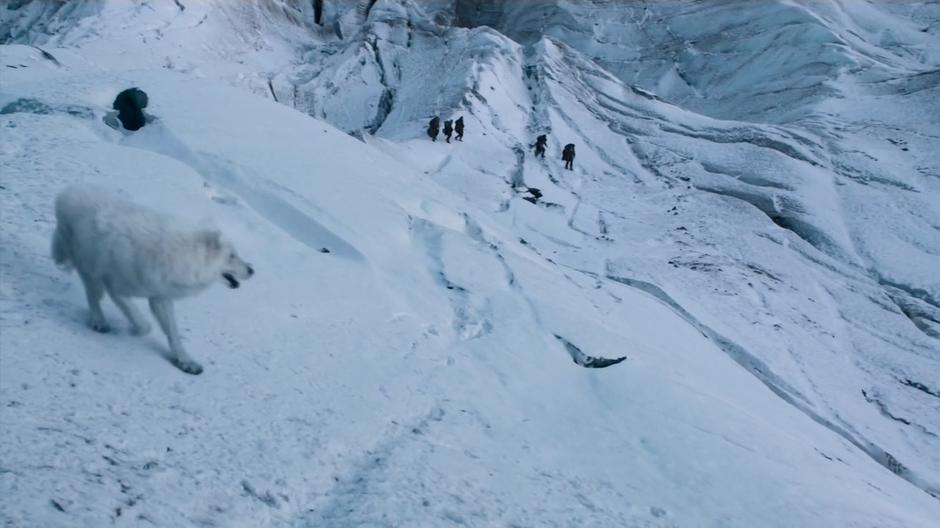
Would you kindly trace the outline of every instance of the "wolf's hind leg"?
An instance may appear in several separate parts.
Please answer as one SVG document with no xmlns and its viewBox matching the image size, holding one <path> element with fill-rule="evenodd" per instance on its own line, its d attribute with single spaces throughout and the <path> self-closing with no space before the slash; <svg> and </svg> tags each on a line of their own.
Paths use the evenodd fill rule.
<svg viewBox="0 0 940 528">
<path fill-rule="evenodd" d="M 174 364 L 184 372 L 196 375 L 200 374 L 203 369 L 201 365 L 190 357 L 183 348 L 176 324 L 174 314 L 172 300 L 160 297 L 151 297 L 149 301 L 150 308 L 164 333 L 166 334 L 171 352 L 175 355 Z"/>
<path fill-rule="evenodd" d="M 98 281 L 89 277 L 84 274 L 80 274 L 85 290 L 90 313 L 89 323 L 92 329 L 98 332 L 105 333 L 109 332 L 110 328 L 103 314 L 101 307 L 101 302 L 104 292 L 104 286 Z"/>
<path fill-rule="evenodd" d="M 123 298 L 115 294 L 112 288 L 107 287 L 107 291 L 113 302 L 117 306 L 132 325 L 132 330 L 134 334 L 140 336 L 148 334 L 151 329 L 151 325 L 144 317 L 130 299 Z"/>
</svg>

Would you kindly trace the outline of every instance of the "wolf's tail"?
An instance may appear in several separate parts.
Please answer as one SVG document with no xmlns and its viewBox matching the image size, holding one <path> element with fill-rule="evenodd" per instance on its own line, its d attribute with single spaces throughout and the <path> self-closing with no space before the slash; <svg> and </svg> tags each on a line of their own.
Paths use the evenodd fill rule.
<svg viewBox="0 0 940 528">
<path fill-rule="evenodd" d="M 64 230 L 60 222 L 56 228 L 52 238 L 52 244 L 51 251 L 53 260 L 57 266 L 64 270 L 71 270 L 73 266 L 68 240 L 68 235 Z"/>
</svg>

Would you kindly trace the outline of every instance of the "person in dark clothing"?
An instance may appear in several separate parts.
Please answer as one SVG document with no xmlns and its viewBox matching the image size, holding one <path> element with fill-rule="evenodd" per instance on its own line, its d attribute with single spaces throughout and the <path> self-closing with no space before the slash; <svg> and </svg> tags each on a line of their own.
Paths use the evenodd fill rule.
<svg viewBox="0 0 940 528">
<path fill-rule="evenodd" d="M 446 142 L 450 144 L 451 137 L 453 133 L 453 120 L 448 120 L 444 122 L 444 127 L 443 131 L 446 138 Z"/>
<path fill-rule="evenodd" d="M 565 169 L 573 170 L 573 161 L 575 157 L 575 144 L 568 144 L 563 148 L 562 158 L 565 162 Z"/>
<path fill-rule="evenodd" d="M 544 159 L 547 143 L 547 136 L 543 134 L 538 136 L 534 145 L 535 149 L 534 157 L 540 157 Z"/>
<path fill-rule="evenodd" d="M 463 141 L 464 129 L 464 123 L 462 115 L 456 120 L 455 125 L 455 130 L 457 135 L 456 138 L 459 141 Z"/>
<path fill-rule="evenodd" d="M 435 116 L 430 120 L 427 131 L 428 136 L 433 140 L 431 141 L 436 141 L 439 131 L 440 124 L 440 120 L 438 116 Z"/>
<path fill-rule="evenodd" d="M 138 88 L 134 87 L 125 90 L 119 93 L 113 103 L 113 108 L 118 111 L 118 118 L 125 129 L 132 131 L 140 130 L 146 123 L 146 119 L 142 109 L 147 107 L 149 100 L 147 94 Z"/>
</svg>

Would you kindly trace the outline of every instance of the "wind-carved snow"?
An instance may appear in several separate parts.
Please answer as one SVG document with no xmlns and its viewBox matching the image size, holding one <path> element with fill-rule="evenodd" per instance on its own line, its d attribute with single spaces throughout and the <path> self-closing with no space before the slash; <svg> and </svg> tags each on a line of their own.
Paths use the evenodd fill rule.
<svg viewBox="0 0 940 528">
<path fill-rule="evenodd" d="M 846 6 L 812 2 L 769 2 L 734 6 L 688 2 L 349 2 L 185 2 L 128 8 L 126 3 L 34 3 L 0 13 L 4 39 L 42 47 L 5 46 L 0 145 L 4 221 L 1 293 L 4 415 L 2 509 L 9 518 L 51 526 L 147 520 L 156 524 L 269 524 L 693 525 L 712 518 L 724 525 L 931 526 L 938 513 L 940 394 L 937 174 L 937 23 L 940 13 L 933 4 Z M 118 186 L 161 209 L 218 217 L 259 271 L 257 290 L 214 291 L 180 305 L 187 338 L 214 360 L 200 382 L 183 384 L 152 342 L 86 333 L 77 284 L 45 266 L 53 191 L 80 178 Z M 115 92 L 135 84 L 150 92 L 158 125 L 127 138 L 99 122 Z M 423 130 L 431 116 L 466 118 L 464 143 L 429 143 Z M 631 359 L 599 372 L 573 366 L 571 346 L 585 355 Z M 362 137 L 362 143 L 263 98 L 314 115 Z M 568 141 L 579 146 L 574 171 L 562 170 L 558 154 Z M 533 159 L 530 144 L 542 132 L 550 136 L 546 159 Z M 70 460 L 46 460 L 54 445 L 67 445 Z M 249 96 L 195 76 L 240 86 Z"/>
<path fill-rule="evenodd" d="M 453 281 L 458 279 L 449 275 L 444 259 L 446 254 L 444 245 L 445 237 L 445 231 L 440 227 L 423 219 L 416 219 L 412 222 L 411 229 L 430 262 L 430 270 L 435 276 L 441 287 L 447 290 L 447 296 L 451 299 L 454 315 L 453 327 L 460 339 L 473 339 L 482 337 L 490 333 L 493 327 L 491 310 L 488 306 L 488 301 L 484 299 L 476 299 L 471 289 Z"/>
<path fill-rule="evenodd" d="M 181 141 L 158 123 L 137 134 L 124 139 L 122 143 L 128 146 L 149 150 L 172 158 L 185 164 L 210 183 L 241 198 L 243 202 L 280 227 L 298 241 L 312 249 L 355 260 L 363 259 L 363 255 L 350 244 L 322 225 L 312 217 L 291 204 L 289 200 L 278 196 L 274 192 L 263 189 L 261 185 L 274 186 L 263 177 L 256 175 L 245 176 L 244 170 L 215 155 L 201 155 L 193 153 Z M 279 189 L 284 192 L 296 199 L 296 194 L 287 189 Z M 308 202 L 304 206 L 317 209 Z M 259 182 L 254 184 L 246 183 L 249 181 Z"/>
</svg>

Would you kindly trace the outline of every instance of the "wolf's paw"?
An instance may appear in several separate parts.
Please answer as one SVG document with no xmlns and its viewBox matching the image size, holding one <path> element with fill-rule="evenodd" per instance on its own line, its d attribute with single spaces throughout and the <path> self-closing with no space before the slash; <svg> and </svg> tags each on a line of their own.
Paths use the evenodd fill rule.
<svg viewBox="0 0 940 528">
<path fill-rule="evenodd" d="M 181 370 L 186 373 L 194 375 L 198 375 L 202 373 L 203 368 L 198 362 L 191 360 L 173 360 L 173 364 Z"/>
<path fill-rule="evenodd" d="M 104 333 L 109 333 L 111 330 L 110 326 L 104 321 L 91 321 L 91 327 L 95 332 Z"/>
<path fill-rule="evenodd" d="M 134 325 L 132 328 L 132 334 L 136 336 L 143 336 L 149 334 L 151 330 L 151 325 L 148 323 L 140 325 Z"/>
</svg>

